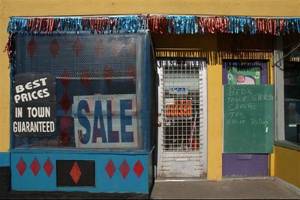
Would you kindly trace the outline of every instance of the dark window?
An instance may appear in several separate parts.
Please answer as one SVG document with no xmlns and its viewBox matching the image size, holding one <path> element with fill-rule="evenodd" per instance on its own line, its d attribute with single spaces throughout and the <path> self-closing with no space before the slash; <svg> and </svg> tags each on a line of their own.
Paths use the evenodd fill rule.
<svg viewBox="0 0 300 200">
<path fill-rule="evenodd" d="M 296 143 L 300 144 L 300 63 L 298 62 L 286 62 L 285 64 L 284 75 L 284 95 L 285 117 L 285 140 Z"/>
<path fill-rule="evenodd" d="M 38 92 L 33 94 L 34 89 L 38 89 L 42 82 L 34 80 L 47 75 L 52 81 L 48 83 L 53 91 L 54 98 L 50 114 L 53 120 L 29 116 L 31 113 L 20 114 L 16 109 L 17 105 L 13 104 L 14 117 L 12 127 L 14 147 L 69 147 L 84 148 L 137 148 L 140 142 L 139 133 L 137 99 L 138 87 L 136 83 L 140 72 L 137 71 L 137 65 L 144 65 L 142 55 L 139 51 L 142 47 L 141 43 L 142 39 L 141 35 L 92 35 L 83 33 L 78 35 L 72 34 L 42 35 L 18 35 L 16 39 L 16 62 L 14 66 L 12 88 L 16 92 L 16 86 L 21 84 L 19 91 L 24 101 L 31 101 Z M 45 120 L 55 123 L 55 130 L 47 135 L 47 131 L 38 130 L 36 121 L 43 121 L 47 130 L 53 129 Z M 37 103 L 32 102 L 31 107 L 47 108 L 48 103 L 42 100 Z M 28 105 L 20 104 L 23 109 L 27 111 Z M 27 89 L 21 91 L 29 81 Z M 41 111 L 50 113 L 50 109 Z M 103 146 L 99 147 L 100 142 Z"/>
</svg>

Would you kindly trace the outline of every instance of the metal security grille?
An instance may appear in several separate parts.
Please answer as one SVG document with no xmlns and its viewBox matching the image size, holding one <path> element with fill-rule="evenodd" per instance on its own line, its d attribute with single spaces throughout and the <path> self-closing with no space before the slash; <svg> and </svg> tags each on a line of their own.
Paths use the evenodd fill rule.
<svg viewBox="0 0 300 200">
<path fill-rule="evenodd" d="M 119 105 L 120 99 L 114 97 L 127 96 L 133 103 L 132 108 L 136 109 L 133 119 L 137 118 L 137 123 L 132 122 L 132 130 L 129 125 L 124 132 L 129 131 L 137 133 L 137 137 L 132 144 L 138 144 L 140 148 L 147 148 L 148 143 L 147 139 L 150 132 L 149 124 L 152 99 L 146 96 L 152 96 L 148 85 L 151 81 L 146 77 L 151 77 L 149 43 L 147 34 L 92 34 L 85 32 L 81 32 L 77 34 L 40 34 L 36 35 L 26 34 L 17 34 L 15 40 L 16 52 L 14 65 L 12 67 L 12 90 L 18 80 L 17 75 L 39 75 L 41 74 L 53 77 L 53 84 L 55 97 L 53 101 L 55 113 L 55 133 L 50 136 L 44 137 L 36 137 L 29 133 L 24 140 L 24 137 L 14 137 L 14 147 L 22 148 L 35 147 L 83 148 L 76 145 L 76 139 L 78 135 L 76 130 L 77 116 L 74 100 L 86 96 L 94 96 L 89 103 L 90 111 L 94 112 L 94 105 L 90 102 L 100 101 L 100 94 L 103 103 L 107 101 L 114 102 L 111 106 L 113 115 L 109 118 L 117 123 L 112 122 L 112 126 L 118 126 L 120 115 L 113 110 L 119 111 L 120 106 L 114 106 Z M 112 142 L 113 148 L 122 148 L 126 149 L 134 147 L 126 146 L 122 147 L 115 142 Z M 101 110 L 102 116 L 107 117 L 109 112 L 103 110 L 110 106 L 106 106 Z M 93 117 L 93 113 L 88 114 L 89 123 L 92 124 Z M 108 128 L 105 128 L 106 132 L 104 135 L 108 137 Z M 120 127 L 115 127 L 113 132 L 117 132 Z M 95 128 L 91 127 L 91 133 L 93 133 Z M 108 121 L 104 119 L 104 123 L 108 125 Z M 96 145 L 100 142 L 92 142 Z M 101 145 L 101 148 L 108 148 Z M 146 113 L 141 111 L 146 109 Z"/>
<path fill-rule="evenodd" d="M 173 59 L 167 60 L 158 60 L 158 70 L 160 78 L 159 97 L 159 109 L 161 126 L 159 136 L 159 159 L 158 170 L 159 176 L 166 177 L 200 177 L 205 175 L 206 167 L 206 79 L 206 69 L 205 62 L 198 60 Z"/>
<path fill-rule="evenodd" d="M 70 34 L 38 35 L 34 36 L 28 35 L 17 35 L 16 42 L 16 65 L 15 72 L 16 74 L 28 72 L 35 73 L 49 73 L 58 78 L 70 78 L 75 79 L 84 77 L 85 78 L 93 79 L 110 78 L 126 78 L 130 77 L 135 73 L 137 61 L 137 37 L 134 35 L 94 35 L 83 33 L 81 34 Z"/>
</svg>

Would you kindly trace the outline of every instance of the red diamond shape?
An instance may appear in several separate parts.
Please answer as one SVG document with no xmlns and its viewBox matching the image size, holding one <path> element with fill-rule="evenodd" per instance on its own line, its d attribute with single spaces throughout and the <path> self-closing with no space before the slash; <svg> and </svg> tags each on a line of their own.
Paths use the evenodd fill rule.
<svg viewBox="0 0 300 200">
<path fill-rule="evenodd" d="M 63 129 L 65 130 L 60 131 L 60 135 L 59 140 L 61 144 L 65 146 L 69 144 L 68 143 L 70 142 L 70 136 L 69 136 L 70 134 L 68 130 L 67 129 Z"/>
<path fill-rule="evenodd" d="M 113 71 L 111 67 L 110 66 L 106 66 L 104 69 L 104 78 L 107 80 L 111 80 L 113 75 Z"/>
<path fill-rule="evenodd" d="M 134 78 L 135 78 L 136 74 L 135 67 L 130 67 L 128 70 L 128 75 Z"/>
<path fill-rule="evenodd" d="M 120 167 L 120 171 L 124 179 L 125 178 L 126 178 L 130 170 L 130 168 L 126 160 L 124 160 L 121 165 Z"/>
<path fill-rule="evenodd" d="M 99 41 L 96 41 L 95 52 L 97 56 L 99 56 L 103 54 L 105 50 L 104 51 L 103 45 L 101 40 L 97 40 Z"/>
<path fill-rule="evenodd" d="M 115 57 L 119 55 L 120 51 L 121 51 L 120 46 L 118 43 L 119 42 L 113 42 L 112 46 L 111 44 L 112 49 L 111 47 L 111 51 L 113 55 L 114 57 L 115 55 Z"/>
<path fill-rule="evenodd" d="M 66 113 L 69 109 L 71 105 L 71 102 L 66 91 L 65 91 L 63 96 L 62 97 L 61 102 L 60 100 L 60 104 L 62 108 L 65 112 Z"/>
<path fill-rule="evenodd" d="M 77 57 L 78 57 L 83 47 L 82 43 L 81 43 L 79 38 L 77 38 L 73 45 L 73 50 L 74 50 Z"/>
<path fill-rule="evenodd" d="M 89 77 L 90 79 L 90 75 L 88 71 L 89 70 L 86 70 L 82 72 L 81 75 L 81 83 L 86 87 L 88 87 L 90 85 L 90 81 Z"/>
<path fill-rule="evenodd" d="M 72 118 L 70 117 L 64 117 L 60 118 L 60 128 L 61 130 L 68 129 L 70 126 L 71 128 L 72 122 Z"/>
<path fill-rule="evenodd" d="M 37 45 L 34 39 L 35 38 L 32 38 L 27 45 L 27 50 L 31 58 L 32 58 L 35 53 L 37 49 Z"/>
<path fill-rule="evenodd" d="M 62 145 L 68 145 L 68 144 L 70 140 L 70 135 L 72 135 L 68 132 L 70 132 L 69 129 L 72 125 L 72 121 L 71 117 L 64 117 L 60 118 L 60 134 L 59 138 Z"/>
<path fill-rule="evenodd" d="M 107 164 L 105 168 L 106 171 L 110 178 L 114 175 L 116 169 L 114 164 L 112 160 L 110 160 Z"/>
<path fill-rule="evenodd" d="M 81 172 L 80 167 L 79 167 L 77 162 L 74 162 L 74 163 L 71 170 L 70 171 L 69 175 L 70 175 L 74 183 L 77 184 L 79 181 L 81 176 Z"/>
<path fill-rule="evenodd" d="M 50 159 L 48 158 L 46 162 L 45 162 L 43 167 L 44 169 L 44 170 L 48 176 L 49 178 L 52 173 L 53 167 L 53 166 Z"/>
<path fill-rule="evenodd" d="M 24 176 L 23 175 L 26 169 L 26 164 L 23 160 L 22 158 L 18 161 L 18 165 L 17 163 L 16 167 L 20 175 L 20 176 Z"/>
<path fill-rule="evenodd" d="M 50 44 L 50 47 L 49 48 L 51 53 L 53 57 L 56 57 L 58 55 L 60 47 L 58 41 L 55 39 L 53 39 Z"/>
<path fill-rule="evenodd" d="M 40 169 L 40 165 L 37 159 L 35 158 L 32 162 L 30 167 L 32 172 L 33 172 L 33 173 L 35 177 L 38 173 Z"/>
<path fill-rule="evenodd" d="M 62 75 L 62 78 L 60 80 L 63 86 L 65 87 L 69 84 L 70 80 L 70 78 L 69 74 L 65 69 Z"/>
<path fill-rule="evenodd" d="M 140 177 L 144 170 L 144 168 L 141 162 L 140 161 L 139 159 L 135 164 L 133 169 L 135 173 L 138 177 Z"/>
</svg>

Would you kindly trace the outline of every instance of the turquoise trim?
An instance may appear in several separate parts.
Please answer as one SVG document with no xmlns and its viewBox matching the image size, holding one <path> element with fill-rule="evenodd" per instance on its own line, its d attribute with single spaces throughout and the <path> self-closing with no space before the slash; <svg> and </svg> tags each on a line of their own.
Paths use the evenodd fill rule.
<svg viewBox="0 0 300 200">
<path fill-rule="evenodd" d="M 153 183 L 152 152 L 148 152 L 148 155 L 138 154 L 133 154 L 128 155 L 122 154 L 118 154 L 111 152 L 108 154 L 103 154 L 98 152 L 98 154 L 71 152 L 66 152 L 62 153 L 58 151 L 50 153 L 43 151 L 32 153 L 29 149 L 26 153 L 22 152 L 11 152 L 11 159 L 12 190 L 19 191 L 46 191 L 91 192 L 118 193 L 136 193 L 149 194 L 151 188 Z M 56 172 L 57 168 L 56 164 L 57 160 L 91 160 L 95 161 L 95 186 L 91 187 L 84 186 L 72 187 L 57 187 L 57 174 Z M 124 161 L 128 162 L 129 170 L 127 176 L 123 178 L 121 171 L 121 166 Z M 115 169 L 113 175 L 110 177 L 107 172 L 107 164 L 112 161 Z M 34 175 L 31 168 L 33 160 L 37 160 L 39 167 L 38 173 Z M 47 160 L 52 164 L 52 170 L 51 174 L 47 174 L 44 167 Z M 135 166 L 138 162 L 143 166 L 143 169 L 138 176 L 135 171 Z M 23 170 L 20 174 L 18 167 L 22 161 L 23 165 Z M 88 169 L 81 168 L 81 173 L 84 173 Z M 69 172 L 66 172 L 65 176 L 69 176 Z"/>
<path fill-rule="evenodd" d="M 9 167 L 10 165 L 10 153 L 8 152 L 0 152 L 0 167 Z"/>
<path fill-rule="evenodd" d="M 20 148 L 16 149 L 12 149 L 11 152 L 14 153 L 44 153 L 71 154 L 69 153 L 76 154 L 99 154 L 118 155 L 148 155 L 152 150 L 150 152 L 146 150 L 130 150 L 132 151 L 124 150 L 119 150 L 121 151 L 113 150 L 115 151 L 108 150 L 90 149 L 79 149 L 73 148 L 68 149 L 64 148 L 65 149 L 61 149 L 39 148 Z"/>
</svg>

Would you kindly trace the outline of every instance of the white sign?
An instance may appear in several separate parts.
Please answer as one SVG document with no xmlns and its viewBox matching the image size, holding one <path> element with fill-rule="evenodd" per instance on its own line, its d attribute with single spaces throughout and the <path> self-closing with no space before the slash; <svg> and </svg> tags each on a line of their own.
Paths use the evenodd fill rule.
<svg viewBox="0 0 300 200">
<path fill-rule="evenodd" d="M 189 91 L 188 88 L 184 87 L 171 87 L 169 90 L 169 94 L 175 94 L 180 95 L 184 94 L 187 95 Z"/>
<path fill-rule="evenodd" d="M 136 96 L 132 94 L 118 94 L 116 95 L 103 95 L 81 96 L 74 96 L 74 103 L 72 109 L 74 116 L 75 139 L 76 147 L 81 148 L 134 148 L 138 146 L 136 100 Z"/>
<path fill-rule="evenodd" d="M 12 129 L 14 134 L 18 136 L 28 136 L 32 137 L 47 136 L 52 136 L 55 132 L 55 96 L 54 87 L 55 89 L 53 78 L 51 75 L 47 74 L 22 73 L 15 76 L 14 87 L 14 93 L 13 97 L 14 101 Z"/>
</svg>

